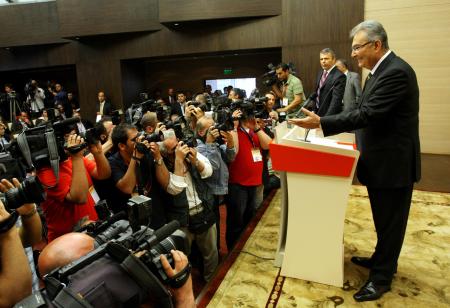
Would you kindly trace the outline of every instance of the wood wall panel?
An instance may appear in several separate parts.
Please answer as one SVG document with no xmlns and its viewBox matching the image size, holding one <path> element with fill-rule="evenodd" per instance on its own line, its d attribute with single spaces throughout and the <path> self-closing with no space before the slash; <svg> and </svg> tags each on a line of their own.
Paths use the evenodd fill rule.
<svg viewBox="0 0 450 308">
<path fill-rule="evenodd" d="M 192 3 L 200 3 L 204 4 L 199 11 L 203 17 L 191 15 L 191 20 L 208 16 L 209 20 L 181 23 L 179 27 L 165 26 L 153 27 L 155 19 L 159 22 L 158 5 L 174 4 L 174 1 L 140 0 L 133 1 L 105 0 L 89 1 L 85 0 L 56 0 L 61 36 L 69 37 L 80 36 L 80 40 L 61 45 L 36 46 L 31 49 L 21 47 L 8 51 L 0 49 L 0 71 L 10 71 L 61 65 L 76 65 L 79 97 L 82 109 L 94 112 L 97 93 L 99 89 L 104 89 L 118 108 L 129 101 L 135 91 L 142 86 L 137 81 L 142 74 L 138 65 L 130 67 L 128 60 L 144 63 L 149 58 L 171 58 L 175 56 L 197 55 L 198 56 L 246 50 L 281 48 L 283 61 L 293 61 L 304 84 L 306 93 L 310 93 L 319 68 L 318 53 L 322 48 L 329 47 L 335 48 L 339 56 L 348 55 L 349 44 L 348 31 L 363 18 L 363 2 L 359 0 L 288 0 L 274 1 L 270 0 L 228 1 L 218 0 L 198 1 L 177 1 L 178 6 L 170 14 L 192 9 Z M 256 71 L 263 70 L 258 62 Z M 276 16 L 270 14 L 281 14 Z"/>
<path fill-rule="evenodd" d="M 153 61 L 149 61 L 145 63 L 146 91 L 152 91 L 159 88 L 165 96 L 169 87 L 173 88 L 177 91 L 191 91 L 191 93 L 197 93 L 203 91 L 204 80 L 209 79 L 224 79 L 257 77 L 257 87 L 262 94 L 269 90 L 261 84 L 262 79 L 260 78 L 266 71 L 267 64 L 272 63 L 279 63 L 281 60 L 281 48 L 263 52 L 256 50 L 252 53 L 247 52 L 243 54 L 231 54 L 220 56 L 196 57 L 184 57 L 180 59 Z M 231 68 L 234 72 L 230 75 L 223 75 L 224 68 Z"/>
<path fill-rule="evenodd" d="M 0 7 L 0 19 L 1 23 L 0 40 L 0 47 L 10 47 L 28 45 L 36 45 L 67 42 L 59 37 L 58 18 L 56 6 L 56 1 L 47 2 L 9 5 Z"/>
<path fill-rule="evenodd" d="M 343 0 L 339 1 L 317 0 L 303 0 L 299 1 L 291 0 L 283 0 L 282 11 L 282 43 L 283 53 L 282 57 L 284 62 L 293 62 L 296 66 L 298 75 L 302 80 L 305 92 L 307 94 L 311 93 L 314 89 L 317 73 L 320 68 L 319 61 L 319 54 L 322 49 L 328 47 L 334 49 L 338 57 L 347 59 L 350 64 L 350 68 L 355 67 L 350 59 L 350 50 L 351 42 L 349 38 L 349 32 L 355 25 L 363 20 L 363 2 L 359 0 Z"/>
<path fill-rule="evenodd" d="M 218 0 L 213 1 L 209 0 L 184 0 L 181 4 L 179 0 L 159 0 L 159 20 L 163 23 L 188 21 L 234 18 L 268 16 L 280 15 L 281 11 L 281 0 Z"/>
<path fill-rule="evenodd" d="M 366 0 L 365 19 L 375 19 L 381 22 L 387 31 L 390 48 L 399 56 L 406 60 L 413 68 L 417 75 L 420 91 L 420 130 L 422 153 L 450 154 L 450 106 L 447 101 L 450 96 L 450 77 L 448 73 L 450 69 L 450 63 L 446 60 L 450 52 L 450 39 L 447 34 L 450 27 L 450 1 L 444 0 L 419 1 L 415 0 L 410 1 L 402 0 L 391 1 Z"/>
<path fill-rule="evenodd" d="M 57 0 L 58 14 L 60 22 L 60 32 L 62 37 L 77 37 L 94 35 L 158 30 L 162 27 L 158 21 L 157 0 L 135 0 L 131 1 L 115 0 Z"/>
</svg>

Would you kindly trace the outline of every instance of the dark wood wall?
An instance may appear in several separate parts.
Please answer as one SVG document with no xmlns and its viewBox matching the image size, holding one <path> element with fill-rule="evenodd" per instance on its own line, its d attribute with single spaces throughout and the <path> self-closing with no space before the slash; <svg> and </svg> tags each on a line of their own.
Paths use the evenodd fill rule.
<svg viewBox="0 0 450 308">
<path fill-rule="evenodd" d="M 332 47 L 342 56 L 348 59 L 350 44 L 348 37 L 349 30 L 363 19 L 363 0 L 253 0 L 249 1 L 199 0 L 174 1 L 170 0 L 138 0 L 134 1 L 112 0 L 89 1 L 85 0 L 58 0 L 51 2 L 5 6 L 0 7 L 0 16 L 9 18 L 0 20 L 20 20 L 27 17 L 33 20 L 34 27 L 20 27 L 20 22 L 0 34 L 0 46 L 11 49 L 0 49 L 0 71 L 13 71 L 65 65 L 75 65 L 80 103 L 86 115 L 95 113 L 95 106 L 92 102 L 96 100 L 97 92 L 101 89 L 107 92 L 117 108 L 134 96 L 132 92 L 149 83 L 139 81 L 143 74 L 141 65 L 150 59 L 191 55 L 205 55 L 255 49 L 281 48 L 283 61 L 293 61 L 308 93 L 319 68 L 318 53 L 323 47 Z M 39 14 L 32 13 L 37 7 L 43 20 L 38 20 Z M 173 25 L 175 21 L 179 22 L 178 26 Z"/>
<path fill-rule="evenodd" d="M 151 92 L 156 89 L 161 90 L 164 97 L 170 87 L 178 91 L 189 91 L 192 93 L 199 93 L 203 91 L 204 81 L 210 79 L 227 79 L 257 77 L 257 88 L 264 93 L 267 89 L 261 84 L 263 74 L 267 72 L 267 64 L 271 63 L 275 64 L 281 62 L 281 47 L 276 49 L 264 50 L 246 51 L 242 53 L 234 53 L 223 55 L 214 55 L 205 57 L 197 56 L 184 57 L 167 60 L 162 59 L 158 60 L 150 60 L 145 63 L 145 89 Z M 224 68 L 233 70 L 231 74 L 224 75 Z"/>
</svg>

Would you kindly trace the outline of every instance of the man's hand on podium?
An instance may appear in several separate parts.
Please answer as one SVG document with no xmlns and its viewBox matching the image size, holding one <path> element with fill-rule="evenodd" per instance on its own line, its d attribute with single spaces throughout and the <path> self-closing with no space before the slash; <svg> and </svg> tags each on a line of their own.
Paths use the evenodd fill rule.
<svg viewBox="0 0 450 308">
<path fill-rule="evenodd" d="M 307 116 L 304 118 L 300 119 L 296 118 L 288 120 L 288 123 L 294 124 L 301 127 L 308 129 L 312 129 L 319 128 L 320 126 L 320 117 L 313 112 L 305 108 L 300 109 Z"/>
</svg>

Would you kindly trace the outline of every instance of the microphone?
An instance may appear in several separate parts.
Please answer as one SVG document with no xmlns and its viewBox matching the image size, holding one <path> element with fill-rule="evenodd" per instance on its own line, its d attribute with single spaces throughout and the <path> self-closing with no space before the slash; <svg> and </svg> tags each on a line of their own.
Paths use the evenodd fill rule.
<svg viewBox="0 0 450 308">
<path fill-rule="evenodd" d="M 300 117 L 300 116 L 302 113 L 301 109 L 304 108 L 308 109 L 308 107 L 312 107 L 309 105 L 313 105 L 315 102 L 316 97 L 317 99 L 317 93 L 313 92 L 308 98 L 302 105 L 300 109 L 295 115 L 295 117 Z"/>
<path fill-rule="evenodd" d="M 142 244 L 140 245 L 138 251 L 151 248 L 153 246 L 169 236 L 180 227 L 180 223 L 176 220 L 173 220 L 159 229 L 155 231 L 151 237 Z"/>
</svg>

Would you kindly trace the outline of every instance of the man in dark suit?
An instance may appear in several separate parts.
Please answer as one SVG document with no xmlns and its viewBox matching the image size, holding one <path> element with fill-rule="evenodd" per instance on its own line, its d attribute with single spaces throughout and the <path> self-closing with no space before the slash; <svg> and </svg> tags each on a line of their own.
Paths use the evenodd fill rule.
<svg viewBox="0 0 450 308">
<path fill-rule="evenodd" d="M 180 92 L 177 95 L 177 100 L 172 106 L 171 112 L 171 116 L 174 114 L 176 114 L 181 117 L 185 115 L 186 99 L 186 97 L 184 93 Z"/>
<path fill-rule="evenodd" d="M 310 98 L 313 98 L 315 103 L 313 107 L 314 112 L 320 116 L 337 114 L 342 111 L 342 99 L 344 94 L 346 79 L 345 75 L 337 69 L 335 65 L 336 59 L 335 52 L 330 48 L 325 48 L 320 53 L 320 64 L 322 68 L 318 75 L 315 92 L 311 94 Z"/>
<path fill-rule="evenodd" d="M 346 60 L 342 59 L 338 59 L 336 62 L 336 66 L 342 73 L 346 75 L 347 79 L 346 80 L 345 90 L 343 98 L 343 105 L 344 110 L 349 110 L 357 107 L 356 104 L 358 100 L 361 95 L 361 90 L 362 92 L 361 86 L 360 77 L 358 73 L 349 71 L 348 66 Z"/>
<path fill-rule="evenodd" d="M 104 92 L 102 91 L 101 90 L 98 94 L 97 114 L 98 115 L 102 116 L 102 117 L 106 115 L 106 116 L 110 116 L 113 108 L 111 102 L 108 100 L 107 99 Z"/>
<path fill-rule="evenodd" d="M 419 91 L 415 72 L 407 63 L 389 50 L 387 35 L 382 25 L 375 21 L 365 21 L 358 25 L 351 31 L 352 43 L 352 57 L 358 61 L 358 65 L 370 71 L 356 109 L 336 115 L 321 117 L 303 108 L 308 117 L 301 119 L 294 119 L 289 122 L 307 128 L 321 128 L 326 136 L 356 129 L 356 141 L 360 156 L 357 169 L 358 179 L 367 186 L 377 237 L 377 242 L 375 250 L 371 257 L 352 257 L 351 262 L 370 269 L 370 274 L 367 282 L 353 297 L 358 301 L 376 300 L 389 290 L 395 272 L 406 229 L 414 183 L 420 179 L 421 166 L 420 159 L 420 145 L 418 129 Z"/>
</svg>

